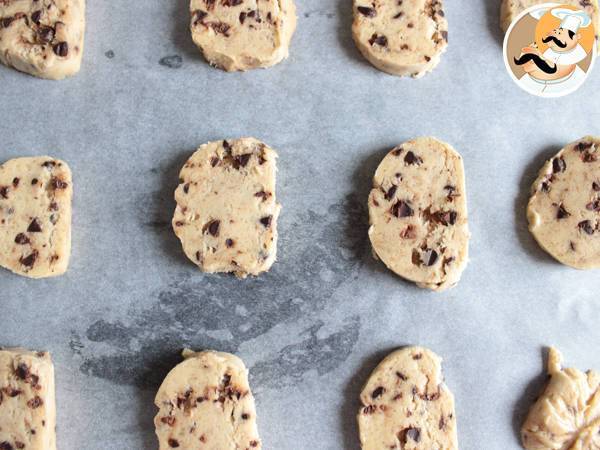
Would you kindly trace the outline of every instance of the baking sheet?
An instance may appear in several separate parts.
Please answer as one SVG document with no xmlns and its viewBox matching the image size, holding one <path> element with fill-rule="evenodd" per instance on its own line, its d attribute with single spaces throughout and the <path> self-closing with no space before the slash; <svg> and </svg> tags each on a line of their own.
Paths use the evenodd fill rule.
<svg viewBox="0 0 600 450">
<path fill-rule="evenodd" d="M 437 70 L 420 80 L 400 79 L 377 72 L 360 57 L 350 37 L 351 0 L 297 0 L 299 22 L 289 60 L 271 69 L 229 75 L 206 65 L 189 38 L 187 0 L 112 1 L 88 1 L 86 48 L 81 74 L 63 82 L 43 81 L 0 67 L 0 160 L 26 155 L 49 154 L 66 160 L 73 168 L 75 188 L 72 260 L 68 274 L 57 279 L 32 281 L 0 271 L 0 344 L 51 350 L 56 365 L 59 449 L 155 449 L 153 396 L 163 376 L 180 360 L 179 351 L 185 346 L 233 351 L 248 364 L 258 408 L 260 433 L 266 449 L 358 449 L 355 417 L 360 387 L 377 362 L 390 351 L 407 343 L 428 346 L 443 357 L 446 381 L 456 396 L 460 446 L 464 449 L 519 449 L 517 430 L 543 379 L 542 348 L 551 343 L 563 350 L 569 364 L 584 369 L 600 366 L 595 350 L 600 342 L 598 295 L 600 283 L 598 272 L 580 272 L 558 265 L 539 248 L 527 232 L 524 210 L 528 189 L 543 161 L 567 143 L 587 134 L 600 134 L 599 75 L 596 71 L 580 90 L 564 99 L 541 99 L 523 93 L 510 79 L 502 62 L 497 1 L 458 0 L 445 2 L 450 28 L 450 46 Z M 396 278 L 369 255 L 366 201 L 373 171 L 389 148 L 419 135 L 433 135 L 454 145 L 465 158 L 471 231 L 471 261 L 458 287 L 444 294 L 428 293 Z M 281 204 L 279 259 L 269 274 L 242 282 L 228 276 L 203 276 L 186 259 L 169 225 L 179 168 L 197 146 L 209 140 L 250 135 L 260 138 L 279 151 L 278 195 Z M 158 64 L 162 58 L 177 55 L 183 59 L 179 69 Z"/>
</svg>

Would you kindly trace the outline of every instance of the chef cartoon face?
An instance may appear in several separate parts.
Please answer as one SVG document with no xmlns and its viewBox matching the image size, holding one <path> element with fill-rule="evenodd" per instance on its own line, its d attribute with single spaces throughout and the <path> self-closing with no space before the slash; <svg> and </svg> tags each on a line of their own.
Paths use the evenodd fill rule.
<svg viewBox="0 0 600 450">
<path fill-rule="evenodd" d="M 577 45 L 582 36 L 570 29 L 560 28 L 556 28 L 549 33 L 546 37 L 542 39 L 542 42 L 548 45 L 548 47 L 557 52 L 567 52 L 573 50 Z"/>
</svg>

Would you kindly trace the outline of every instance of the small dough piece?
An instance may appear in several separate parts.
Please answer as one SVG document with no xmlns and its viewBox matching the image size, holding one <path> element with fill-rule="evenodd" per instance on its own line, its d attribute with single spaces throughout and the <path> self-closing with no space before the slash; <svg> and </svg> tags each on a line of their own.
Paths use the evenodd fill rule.
<svg viewBox="0 0 600 450">
<path fill-rule="evenodd" d="M 244 138 L 236 140 L 212 142 L 201 146 L 186 163 L 180 173 L 180 184 L 175 193 L 177 205 L 173 220 L 174 231 L 181 241 L 186 255 L 206 273 L 232 272 L 242 279 L 249 275 L 256 275 L 269 270 L 276 258 L 277 242 L 277 222 L 281 206 L 276 202 L 275 191 L 276 163 L 277 153 L 265 144 L 253 138 Z"/>
<path fill-rule="evenodd" d="M 166 377 L 156 395 L 155 404 L 160 409 L 154 420 L 160 450 L 170 450 L 174 448 L 185 450 L 205 449 L 210 450 L 260 450 L 262 446 L 258 433 L 254 399 L 248 383 L 248 372 L 241 359 L 231 354 L 209 351 L 195 353 L 190 350 L 184 350 L 183 355 L 185 361 L 176 366 Z"/>
<path fill-rule="evenodd" d="M 548 362 L 548 373 L 550 378 L 544 391 L 531 408 L 521 431 L 523 447 L 528 450 L 594 450 L 600 448 L 600 376 L 597 372 L 589 371 L 585 373 L 573 368 L 562 369 L 562 356 L 559 351 L 554 348 L 550 348 Z"/>
<path fill-rule="evenodd" d="M 501 15 L 500 24 L 503 31 L 506 32 L 514 20 L 525 10 L 534 6 L 549 3 L 547 0 L 502 0 L 501 7 Z M 597 37 L 600 30 L 600 20 L 598 4 L 598 0 L 560 0 L 555 3 L 573 6 L 585 10 L 592 18 L 594 25 L 596 28 L 596 35 Z"/>
<path fill-rule="evenodd" d="M 229 71 L 244 71 L 256 68 L 273 66 L 288 57 L 290 42 L 296 28 L 296 8 L 293 0 L 190 0 L 192 39 L 202 52 L 205 58 L 211 65 Z"/>
<path fill-rule="evenodd" d="M 45 352 L 33 352 L 18 348 L 12 349 L 0 349 L 0 450 L 15 450 L 19 449 L 34 450 L 56 450 L 56 419 L 54 369 L 49 353 Z"/>
<path fill-rule="evenodd" d="M 0 166 L 0 265 L 18 274 L 33 278 L 41 278 L 61 275 L 67 271 L 70 256 L 71 240 L 71 208 L 73 189 L 71 171 L 65 162 L 47 156 L 12 159 Z"/>
<path fill-rule="evenodd" d="M 362 406 L 358 415 L 358 420 L 361 446 L 363 450 L 454 450 L 458 450 L 454 397 L 444 383 L 441 368 L 441 358 L 431 351 L 420 347 L 409 347 L 391 353 L 377 366 L 361 392 Z"/>
<path fill-rule="evenodd" d="M 354 0 L 354 19 L 352 28 L 354 40 L 358 48 L 365 58 L 378 69 L 393 75 L 419 77 L 432 70 L 438 65 L 442 53 L 446 50 L 448 43 L 448 25 L 443 8 L 442 0 L 416 0 L 400 2 L 396 0 Z"/>
<path fill-rule="evenodd" d="M 409 141 L 396 147 L 383 159 L 374 176 L 373 187 L 369 197 L 369 210 L 370 222 L 369 235 L 375 256 L 382 260 L 387 267 L 398 275 L 422 287 L 440 291 L 454 286 L 459 280 L 468 260 L 468 243 L 470 236 L 467 219 L 466 191 L 462 158 L 451 146 L 433 138 L 426 137 Z"/>
<path fill-rule="evenodd" d="M 600 138 L 589 136 L 568 145 L 544 165 L 532 188 L 532 195 L 529 202 L 527 212 L 530 230 L 537 241 L 548 253 L 563 264 L 579 269 L 591 269 L 600 267 Z"/>
<path fill-rule="evenodd" d="M 85 0 L 0 0 L 0 62 L 21 71 L 38 77 L 57 80 L 73 75 L 79 71 L 84 47 L 85 17 Z"/>
</svg>

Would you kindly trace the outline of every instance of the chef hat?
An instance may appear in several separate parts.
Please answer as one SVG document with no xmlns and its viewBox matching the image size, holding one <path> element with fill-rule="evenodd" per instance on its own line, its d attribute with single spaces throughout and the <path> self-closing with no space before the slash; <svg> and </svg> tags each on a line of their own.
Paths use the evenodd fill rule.
<svg viewBox="0 0 600 450">
<path fill-rule="evenodd" d="M 588 27 L 591 23 L 591 19 L 588 14 L 581 10 L 577 11 L 565 8 L 556 8 L 551 11 L 552 15 L 558 18 L 562 21 L 559 27 L 563 29 L 569 30 L 575 33 L 581 28 Z"/>
</svg>

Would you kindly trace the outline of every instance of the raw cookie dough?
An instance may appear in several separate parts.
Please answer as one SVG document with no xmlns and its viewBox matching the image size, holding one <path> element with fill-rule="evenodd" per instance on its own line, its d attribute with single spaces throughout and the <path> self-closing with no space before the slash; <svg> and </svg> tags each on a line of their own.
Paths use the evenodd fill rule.
<svg viewBox="0 0 600 450">
<path fill-rule="evenodd" d="M 56 422 L 54 370 L 49 354 L 45 352 L 32 352 L 22 349 L 0 349 L 0 450 L 56 450 L 55 426 Z"/>
<path fill-rule="evenodd" d="M 227 71 L 243 71 L 256 68 L 273 66 L 288 57 L 290 42 L 296 27 L 296 9 L 293 0 L 191 0 L 191 31 L 193 40 L 210 64 Z"/>
<path fill-rule="evenodd" d="M 446 50 L 448 42 L 448 24 L 444 14 L 442 0 L 416 0 L 400 2 L 396 0 L 354 0 L 353 37 L 358 48 L 365 58 L 378 69 L 393 75 L 419 77 L 432 70 L 439 63 L 441 54 Z"/>
<path fill-rule="evenodd" d="M 263 448 L 257 431 L 255 403 L 248 382 L 248 372 L 241 359 L 231 354 L 208 351 L 196 353 L 186 349 L 183 353 L 185 361 L 176 366 L 167 376 L 159 389 L 154 402 L 159 409 L 154 421 L 160 450 L 169 450 L 176 448 L 183 450 L 205 449 L 210 450 L 253 450 Z"/>
<path fill-rule="evenodd" d="M 530 230 L 537 241 L 547 252 L 563 264 L 579 269 L 600 268 L 600 138 L 588 136 L 568 145 L 544 165 L 532 188 L 532 195 L 529 202 L 527 212 Z"/>
<path fill-rule="evenodd" d="M 527 418 L 521 430 L 523 446 L 528 450 L 592 450 L 600 448 L 600 376 L 597 372 L 591 371 L 584 373 L 576 369 L 561 367 L 562 357 L 558 350 L 550 347 L 548 362 L 548 373 L 550 377 L 547 386 L 530 410 Z"/>
<path fill-rule="evenodd" d="M 470 236 L 467 221 L 466 191 L 462 158 L 450 145 L 429 137 L 409 141 L 393 149 L 382 161 L 375 174 L 368 204 L 370 220 L 369 236 L 375 256 L 382 260 L 388 268 L 400 276 L 416 283 L 421 287 L 437 290 L 443 290 L 453 286 L 458 282 L 468 260 L 468 241 Z"/>
<path fill-rule="evenodd" d="M 503 31 L 506 32 L 512 23 L 518 16 L 521 13 L 532 6 L 539 5 L 546 3 L 552 3 L 545 0 L 502 0 L 501 7 L 501 15 L 500 24 Z M 559 0 L 555 3 L 574 6 L 585 10 L 592 18 L 594 25 L 596 28 L 596 35 L 598 35 L 600 22 L 599 15 L 598 0 Z"/>
<path fill-rule="evenodd" d="M 0 265 L 18 274 L 33 278 L 42 278 L 60 275 L 66 272 L 69 263 L 71 242 L 71 206 L 73 189 L 70 170 L 65 162 L 47 156 L 12 159 L 0 166 Z"/>
<path fill-rule="evenodd" d="M 454 397 L 444 383 L 441 368 L 441 358 L 429 350 L 421 347 L 409 347 L 391 353 L 380 363 L 371 375 L 361 393 L 362 406 L 358 415 L 358 421 L 362 450 L 454 450 L 458 449 Z"/>
<path fill-rule="evenodd" d="M 211 142 L 200 147 L 186 163 L 180 173 L 180 184 L 175 193 L 177 205 L 173 220 L 174 231 L 181 241 L 185 253 L 202 271 L 210 273 L 223 272 L 233 272 L 240 278 L 268 271 L 276 258 L 277 242 L 277 223 L 280 207 L 275 198 L 276 152 L 263 143 L 253 138 L 244 138 L 236 140 Z"/>
<path fill-rule="evenodd" d="M 80 70 L 84 44 L 85 16 L 85 0 L 1 0 L 0 5 L 0 62 L 21 71 L 41 78 L 60 79 L 73 75 Z"/>
</svg>

